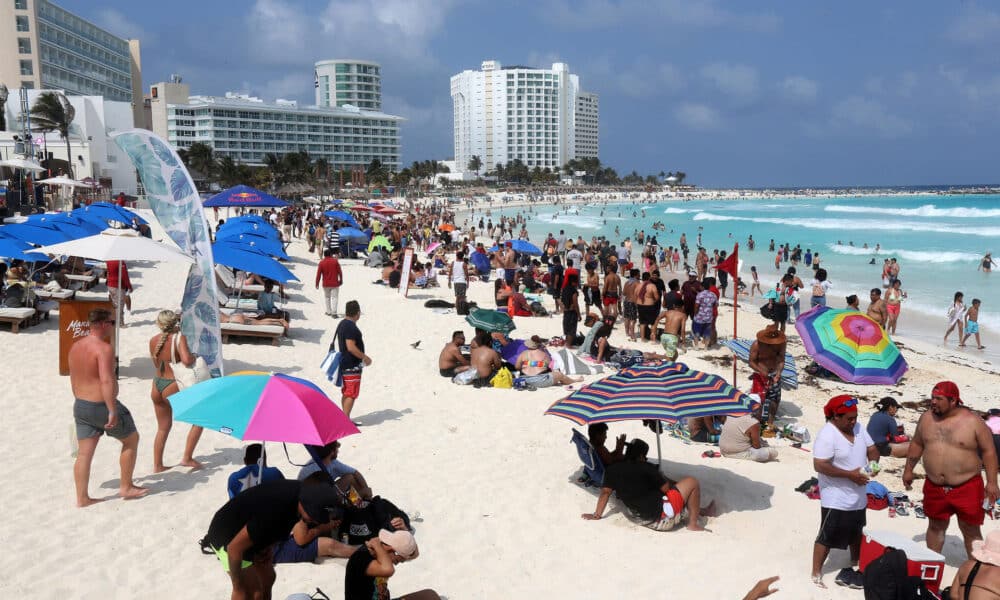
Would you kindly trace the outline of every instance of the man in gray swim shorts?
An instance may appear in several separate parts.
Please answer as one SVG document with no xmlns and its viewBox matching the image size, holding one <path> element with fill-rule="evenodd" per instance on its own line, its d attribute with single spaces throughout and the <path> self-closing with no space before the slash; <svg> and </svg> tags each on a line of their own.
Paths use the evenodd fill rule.
<svg viewBox="0 0 1000 600">
<path fill-rule="evenodd" d="M 100 501 L 89 496 L 89 479 L 92 460 L 102 434 L 106 433 L 122 442 L 120 465 L 121 470 L 119 496 L 125 499 L 139 498 L 147 494 L 149 490 L 135 485 L 132 478 L 136 459 L 139 436 L 129 410 L 117 400 L 118 386 L 115 371 L 115 355 L 108 338 L 115 324 L 110 311 L 99 309 L 89 313 L 89 335 L 74 342 L 68 354 L 71 387 L 75 398 L 73 411 L 79 447 L 74 469 L 78 507 L 85 507 Z"/>
</svg>

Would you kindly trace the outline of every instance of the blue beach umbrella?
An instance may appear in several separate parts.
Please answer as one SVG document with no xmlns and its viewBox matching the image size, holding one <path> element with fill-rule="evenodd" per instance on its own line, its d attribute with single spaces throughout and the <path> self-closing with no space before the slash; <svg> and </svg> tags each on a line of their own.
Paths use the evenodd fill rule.
<svg viewBox="0 0 1000 600">
<path fill-rule="evenodd" d="M 218 193 L 202 204 L 206 207 L 247 207 L 251 208 L 262 207 L 284 207 L 290 204 L 264 192 L 245 185 L 239 185 Z"/>
<path fill-rule="evenodd" d="M 250 234 L 238 234 L 240 235 L 222 236 L 216 236 L 216 242 L 225 242 L 246 247 L 246 248 L 262 252 L 272 257 L 284 260 L 289 260 L 288 256 L 279 240 Z"/>
<path fill-rule="evenodd" d="M 128 225 L 132 225 L 134 218 L 140 224 L 145 224 L 148 222 L 137 214 L 123 207 L 107 202 L 99 202 L 78 208 L 72 211 L 73 215 L 82 218 L 86 215 L 94 216 L 105 221 L 114 221 Z"/>
<path fill-rule="evenodd" d="M 336 231 L 342 240 L 346 239 L 352 241 L 366 242 L 369 240 L 369 236 L 364 232 L 357 228 L 351 227 L 344 227 Z"/>
<path fill-rule="evenodd" d="M 27 243 L 14 238 L 4 237 L 0 237 L 0 257 L 11 259 L 18 259 L 28 261 L 46 261 L 49 259 L 43 254 L 30 252 L 34 247 Z"/>
<path fill-rule="evenodd" d="M 278 233 L 271 225 L 264 223 L 258 223 L 251 221 L 240 221 L 231 223 L 228 221 L 217 230 L 216 237 L 227 237 L 247 233 L 259 236 L 271 238 L 277 240 L 279 237 Z"/>
<path fill-rule="evenodd" d="M 541 255 L 542 251 L 536 246 L 524 240 L 511 240 L 511 246 L 516 252 L 529 254 L 530 255 Z M 489 250 L 494 253 L 499 250 L 501 246 L 495 246 Z"/>
<path fill-rule="evenodd" d="M 264 252 L 242 245 L 221 241 L 212 245 L 213 261 L 217 264 L 249 272 L 284 283 L 288 281 L 298 279 L 286 267 Z"/>
<path fill-rule="evenodd" d="M 60 243 L 74 239 L 67 233 L 46 224 L 25 222 L 0 226 L 0 235 L 15 238 L 28 243 L 39 245 L 47 245 Z"/>
<path fill-rule="evenodd" d="M 356 228 L 361 228 L 352 215 L 347 212 L 340 210 L 332 210 L 324 212 L 324 216 L 333 219 L 343 221 Z"/>
</svg>

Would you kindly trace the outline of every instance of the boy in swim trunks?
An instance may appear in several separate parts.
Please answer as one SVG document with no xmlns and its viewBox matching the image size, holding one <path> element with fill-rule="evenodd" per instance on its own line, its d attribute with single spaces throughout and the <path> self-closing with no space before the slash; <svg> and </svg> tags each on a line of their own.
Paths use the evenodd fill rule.
<svg viewBox="0 0 1000 600">
<path fill-rule="evenodd" d="M 972 304 L 966 313 L 965 320 L 964 334 L 961 339 L 959 347 L 964 347 L 966 340 L 974 334 L 978 349 L 985 349 L 981 342 L 978 323 L 978 313 L 981 303 L 981 299 L 973 299 Z"/>
</svg>

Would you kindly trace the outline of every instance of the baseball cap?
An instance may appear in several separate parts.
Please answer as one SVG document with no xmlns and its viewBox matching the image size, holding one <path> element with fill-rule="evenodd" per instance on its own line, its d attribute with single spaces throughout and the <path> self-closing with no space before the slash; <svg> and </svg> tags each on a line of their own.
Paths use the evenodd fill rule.
<svg viewBox="0 0 1000 600">
<path fill-rule="evenodd" d="M 691 277 L 697 277 L 697 272 L 693 270 L 689 270 L 688 272 L 688 276 Z"/>
<path fill-rule="evenodd" d="M 315 483 L 313 484 L 304 484 L 300 490 L 299 501 L 307 514 L 314 522 L 322 524 L 330 521 L 330 510 L 338 507 L 340 503 L 337 491 L 332 485 L 324 483 Z"/>
<path fill-rule="evenodd" d="M 848 394 L 836 396 L 830 399 L 824 407 L 824 414 L 826 418 L 831 418 L 836 415 L 843 415 L 857 410 L 858 401 L 856 397 Z"/>
<path fill-rule="evenodd" d="M 935 385 L 932 391 L 932 395 L 938 395 L 957 400 L 959 404 L 962 402 L 958 386 L 954 382 L 948 381 L 941 381 Z"/>
<path fill-rule="evenodd" d="M 392 547 L 396 553 L 405 559 L 411 559 L 417 552 L 417 545 L 413 536 L 409 531 L 403 530 L 392 531 L 385 529 L 380 529 L 378 536 L 380 541 Z"/>
</svg>

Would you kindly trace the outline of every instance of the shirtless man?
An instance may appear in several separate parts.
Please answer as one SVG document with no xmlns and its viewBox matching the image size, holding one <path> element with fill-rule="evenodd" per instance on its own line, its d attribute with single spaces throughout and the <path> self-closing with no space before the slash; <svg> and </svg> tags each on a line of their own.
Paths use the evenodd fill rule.
<svg viewBox="0 0 1000 600">
<path fill-rule="evenodd" d="M 762 401 L 762 420 L 767 425 L 773 423 L 781 398 L 781 373 L 784 367 L 787 341 L 785 334 L 775 325 L 771 324 L 758 332 L 749 352 L 749 365 L 753 371 L 751 378 L 752 385 L 751 393 L 759 395 Z"/>
<path fill-rule="evenodd" d="M 621 295 L 622 289 L 621 280 L 617 273 L 617 263 L 609 262 L 606 269 L 602 298 L 605 316 L 617 318 L 619 315 L 619 310 L 621 303 Z"/>
<path fill-rule="evenodd" d="M 475 341 L 475 346 L 472 348 L 470 357 L 471 367 L 476 369 L 477 373 L 477 377 L 473 382 L 476 386 L 483 387 L 490 386 L 489 382 L 501 367 L 502 363 L 500 355 L 492 348 L 490 333 L 484 333 L 477 334 Z"/>
<path fill-rule="evenodd" d="M 867 315 L 878 323 L 885 329 L 888 313 L 884 300 L 881 297 L 881 290 L 877 288 L 872 288 L 870 292 L 870 303 L 867 311 Z"/>
<path fill-rule="evenodd" d="M 635 324 L 638 318 L 638 311 L 636 303 L 637 299 L 637 292 L 639 285 L 638 275 L 639 277 L 639 269 L 630 269 L 628 274 L 629 276 L 624 285 L 622 291 L 622 309 L 626 334 L 630 341 L 636 341 L 635 328 Z"/>
<path fill-rule="evenodd" d="M 139 498 L 147 494 L 148 490 L 134 484 L 132 477 L 136 460 L 139 436 L 132 417 L 127 408 L 117 400 L 118 388 L 114 365 L 115 359 L 112 345 L 107 341 L 115 323 L 109 311 L 100 309 L 89 312 L 90 334 L 72 345 L 68 355 L 71 388 L 75 398 L 73 411 L 79 448 L 74 468 L 74 475 L 78 507 L 85 507 L 102 501 L 89 497 L 89 479 L 92 459 L 101 435 L 106 433 L 122 442 L 120 462 L 120 496 L 125 499 Z"/>
<path fill-rule="evenodd" d="M 451 378 L 460 373 L 466 371 L 471 368 L 469 361 L 461 352 L 461 348 L 465 343 L 465 337 L 463 332 L 459 330 L 453 333 L 451 341 L 444 346 L 439 356 L 439 371 L 441 376 Z"/>
<path fill-rule="evenodd" d="M 660 293 L 657 286 L 653 283 L 651 273 L 647 272 L 642 274 L 642 281 L 636 292 L 636 301 L 639 320 L 641 327 L 641 337 L 643 341 L 655 342 L 655 323 L 659 314 L 660 298 Z"/>
<path fill-rule="evenodd" d="M 985 514 L 983 503 L 985 496 L 991 508 L 1000 494 L 997 484 L 998 460 L 991 432 L 980 417 L 963 406 L 957 385 L 949 381 L 941 381 L 932 390 L 930 411 L 924 413 L 918 422 L 910 447 L 902 479 L 907 490 L 911 489 L 914 478 L 913 469 L 921 459 L 926 475 L 923 488 L 924 497 L 923 508 L 929 520 L 926 541 L 929 548 L 940 554 L 951 515 L 956 514 L 967 552 L 971 555 L 974 541 L 982 539 L 981 527 Z M 986 474 L 985 490 L 980 472 L 985 466 Z"/>
<path fill-rule="evenodd" d="M 658 327 L 662 326 L 663 332 L 660 336 L 660 342 L 670 360 L 676 360 L 678 353 L 678 348 L 683 345 L 685 337 L 685 329 L 687 317 L 682 303 L 675 303 L 667 310 L 661 313 L 653 327 L 654 333 Z"/>
<path fill-rule="evenodd" d="M 516 253 L 512 247 L 512 243 L 508 241 L 506 244 L 506 248 L 503 252 L 501 258 L 501 264 L 504 270 L 504 278 L 508 285 L 513 283 L 517 268 Z"/>
<path fill-rule="evenodd" d="M 695 263 L 698 279 L 701 280 L 706 276 L 708 263 L 708 255 L 704 248 L 700 248 L 696 256 Z"/>
</svg>

